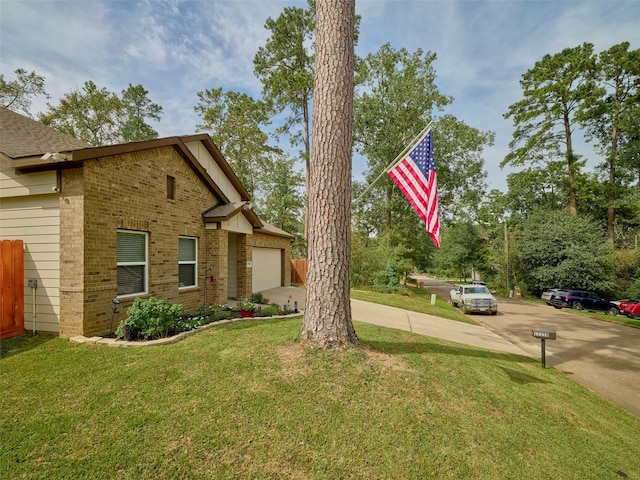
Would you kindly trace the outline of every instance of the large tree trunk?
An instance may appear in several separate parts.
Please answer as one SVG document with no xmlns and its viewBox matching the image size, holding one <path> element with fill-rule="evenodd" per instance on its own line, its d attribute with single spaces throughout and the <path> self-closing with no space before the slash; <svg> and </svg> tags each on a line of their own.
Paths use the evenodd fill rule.
<svg viewBox="0 0 640 480">
<path fill-rule="evenodd" d="M 311 143 L 310 136 L 309 113 L 309 99 L 305 94 L 303 108 L 304 141 L 305 149 L 305 192 L 309 193 L 310 158 Z M 305 247 L 307 247 L 308 237 L 308 194 L 305 205 L 303 223 L 304 221 L 304 227 L 303 236 L 304 234 Z"/>
<path fill-rule="evenodd" d="M 312 160 L 310 166 L 308 198 L 308 258 L 307 295 L 302 330 L 302 338 L 325 348 L 348 343 L 358 344 L 358 340 L 352 324 L 349 291 L 350 284 L 351 196 L 352 140 L 354 73 L 354 32 L 355 0 L 318 0 L 316 6 L 316 43 L 314 105 L 312 116 L 313 134 Z"/>
<path fill-rule="evenodd" d="M 611 157 L 609 163 L 609 185 L 608 200 L 607 223 L 607 235 L 609 243 L 613 245 L 615 240 L 615 216 L 616 214 L 614 205 L 616 198 L 615 186 L 616 180 L 616 160 L 618 137 L 618 131 L 614 123 L 612 130 Z"/>
<path fill-rule="evenodd" d="M 566 144 L 566 149 L 567 169 L 569 188 L 569 210 L 572 215 L 577 215 L 577 199 L 576 176 L 575 157 L 572 146 L 571 126 L 568 111 L 565 107 L 564 114 L 564 124 Z"/>
</svg>

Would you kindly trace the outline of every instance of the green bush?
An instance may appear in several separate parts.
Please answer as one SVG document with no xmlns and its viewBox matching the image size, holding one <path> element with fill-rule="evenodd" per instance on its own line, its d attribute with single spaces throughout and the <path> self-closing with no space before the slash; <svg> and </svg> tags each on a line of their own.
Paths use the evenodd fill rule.
<svg viewBox="0 0 640 480">
<path fill-rule="evenodd" d="M 213 321 L 217 321 L 229 319 L 232 313 L 228 310 L 221 310 L 216 312 L 215 312 L 213 316 Z"/>
<path fill-rule="evenodd" d="M 269 306 L 265 306 L 260 309 L 260 311 L 257 315 L 257 316 L 262 317 L 270 317 L 274 316 L 279 315 L 279 308 L 276 306 L 271 305 Z"/>
<path fill-rule="evenodd" d="M 128 318 L 121 322 L 118 326 L 115 333 L 120 338 L 124 338 L 136 340 L 143 339 L 147 340 L 165 337 L 169 336 L 176 332 L 178 326 L 178 322 L 183 309 L 182 305 L 178 304 L 172 304 L 165 300 L 160 300 L 153 297 L 148 299 L 136 298 L 131 307 L 127 310 Z"/>
<path fill-rule="evenodd" d="M 263 294 L 259 292 L 257 293 L 253 293 L 250 299 L 250 302 L 257 304 L 265 304 L 269 301 L 265 299 Z"/>
<path fill-rule="evenodd" d="M 194 317 L 199 316 L 206 317 L 205 323 L 209 323 L 211 322 L 229 318 L 230 314 L 229 308 L 227 306 L 218 304 L 211 304 L 209 305 L 202 305 L 195 309 L 191 315 L 189 316 Z"/>
<path fill-rule="evenodd" d="M 375 285 L 384 285 L 392 287 L 398 285 L 404 272 L 413 270 L 413 264 L 406 256 L 407 252 L 404 246 L 387 234 L 380 235 L 374 239 L 362 234 L 353 234 L 352 238 L 351 251 L 351 287 L 355 288 L 368 287 Z"/>
<path fill-rule="evenodd" d="M 371 288 L 372 291 L 380 293 L 393 294 L 398 294 L 408 296 L 409 292 L 408 288 L 402 285 L 373 285 Z"/>
</svg>

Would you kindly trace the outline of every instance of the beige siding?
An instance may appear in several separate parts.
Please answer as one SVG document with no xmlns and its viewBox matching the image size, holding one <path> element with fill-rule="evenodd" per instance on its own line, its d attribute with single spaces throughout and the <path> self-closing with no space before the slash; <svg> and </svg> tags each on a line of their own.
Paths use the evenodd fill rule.
<svg viewBox="0 0 640 480">
<path fill-rule="evenodd" d="M 246 218 L 242 214 L 238 214 L 229 220 L 221 222 L 221 229 L 225 230 L 238 233 L 251 234 L 253 233 L 253 228 Z"/>
<path fill-rule="evenodd" d="M 0 235 L 2 239 L 20 239 L 24 241 L 25 249 L 25 328 L 30 331 L 33 327 L 33 291 L 28 286 L 28 279 L 36 279 L 38 283 L 35 306 L 36 316 L 36 328 L 40 331 L 59 332 L 59 294 L 60 276 L 59 247 L 60 215 L 58 194 L 41 195 L 26 197 L 5 197 L 3 191 L 0 203 Z"/>
<path fill-rule="evenodd" d="M 241 201 L 241 196 L 233 186 L 229 180 L 222 171 L 218 165 L 200 141 L 199 141 L 186 144 L 187 147 L 205 169 L 209 175 L 218 186 L 229 199 L 231 203 Z"/>
<path fill-rule="evenodd" d="M 54 193 L 56 185 L 56 172 L 52 171 L 24 174 L 16 173 L 13 168 L 0 168 L 0 187 L 1 197 L 3 198 Z"/>
</svg>

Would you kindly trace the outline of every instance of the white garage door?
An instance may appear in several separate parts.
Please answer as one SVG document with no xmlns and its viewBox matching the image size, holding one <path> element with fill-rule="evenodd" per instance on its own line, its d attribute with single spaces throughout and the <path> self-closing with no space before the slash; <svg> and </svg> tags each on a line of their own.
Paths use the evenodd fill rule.
<svg viewBox="0 0 640 480">
<path fill-rule="evenodd" d="M 282 286 L 282 268 L 281 249 L 263 248 L 253 247 L 252 272 L 252 291 L 257 292 L 277 287 Z"/>
</svg>

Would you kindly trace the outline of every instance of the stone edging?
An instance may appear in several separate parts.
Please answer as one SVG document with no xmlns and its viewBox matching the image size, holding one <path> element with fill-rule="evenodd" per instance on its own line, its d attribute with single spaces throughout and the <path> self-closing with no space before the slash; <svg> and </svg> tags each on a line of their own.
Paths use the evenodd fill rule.
<svg viewBox="0 0 640 480">
<path fill-rule="evenodd" d="M 304 311 L 300 311 L 294 314 L 273 316 L 269 317 L 252 317 L 227 319 L 209 323 L 201 326 L 193 330 L 182 332 L 171 337 L 162 338 L 148 341 L 130 341 L 114 338 L 108 338 L 97 336 L 91 337 L 87 337 L 80 335 L 69 338 L 70 342 L 75 343 L 105 345 L 115 347 L 143 347 L 172 344 L 180 341 L 199 332 L 219 325 L 247 320 L 264 319 L 264 320 L 288 318 L 302 315 Z"/>
</svg>

